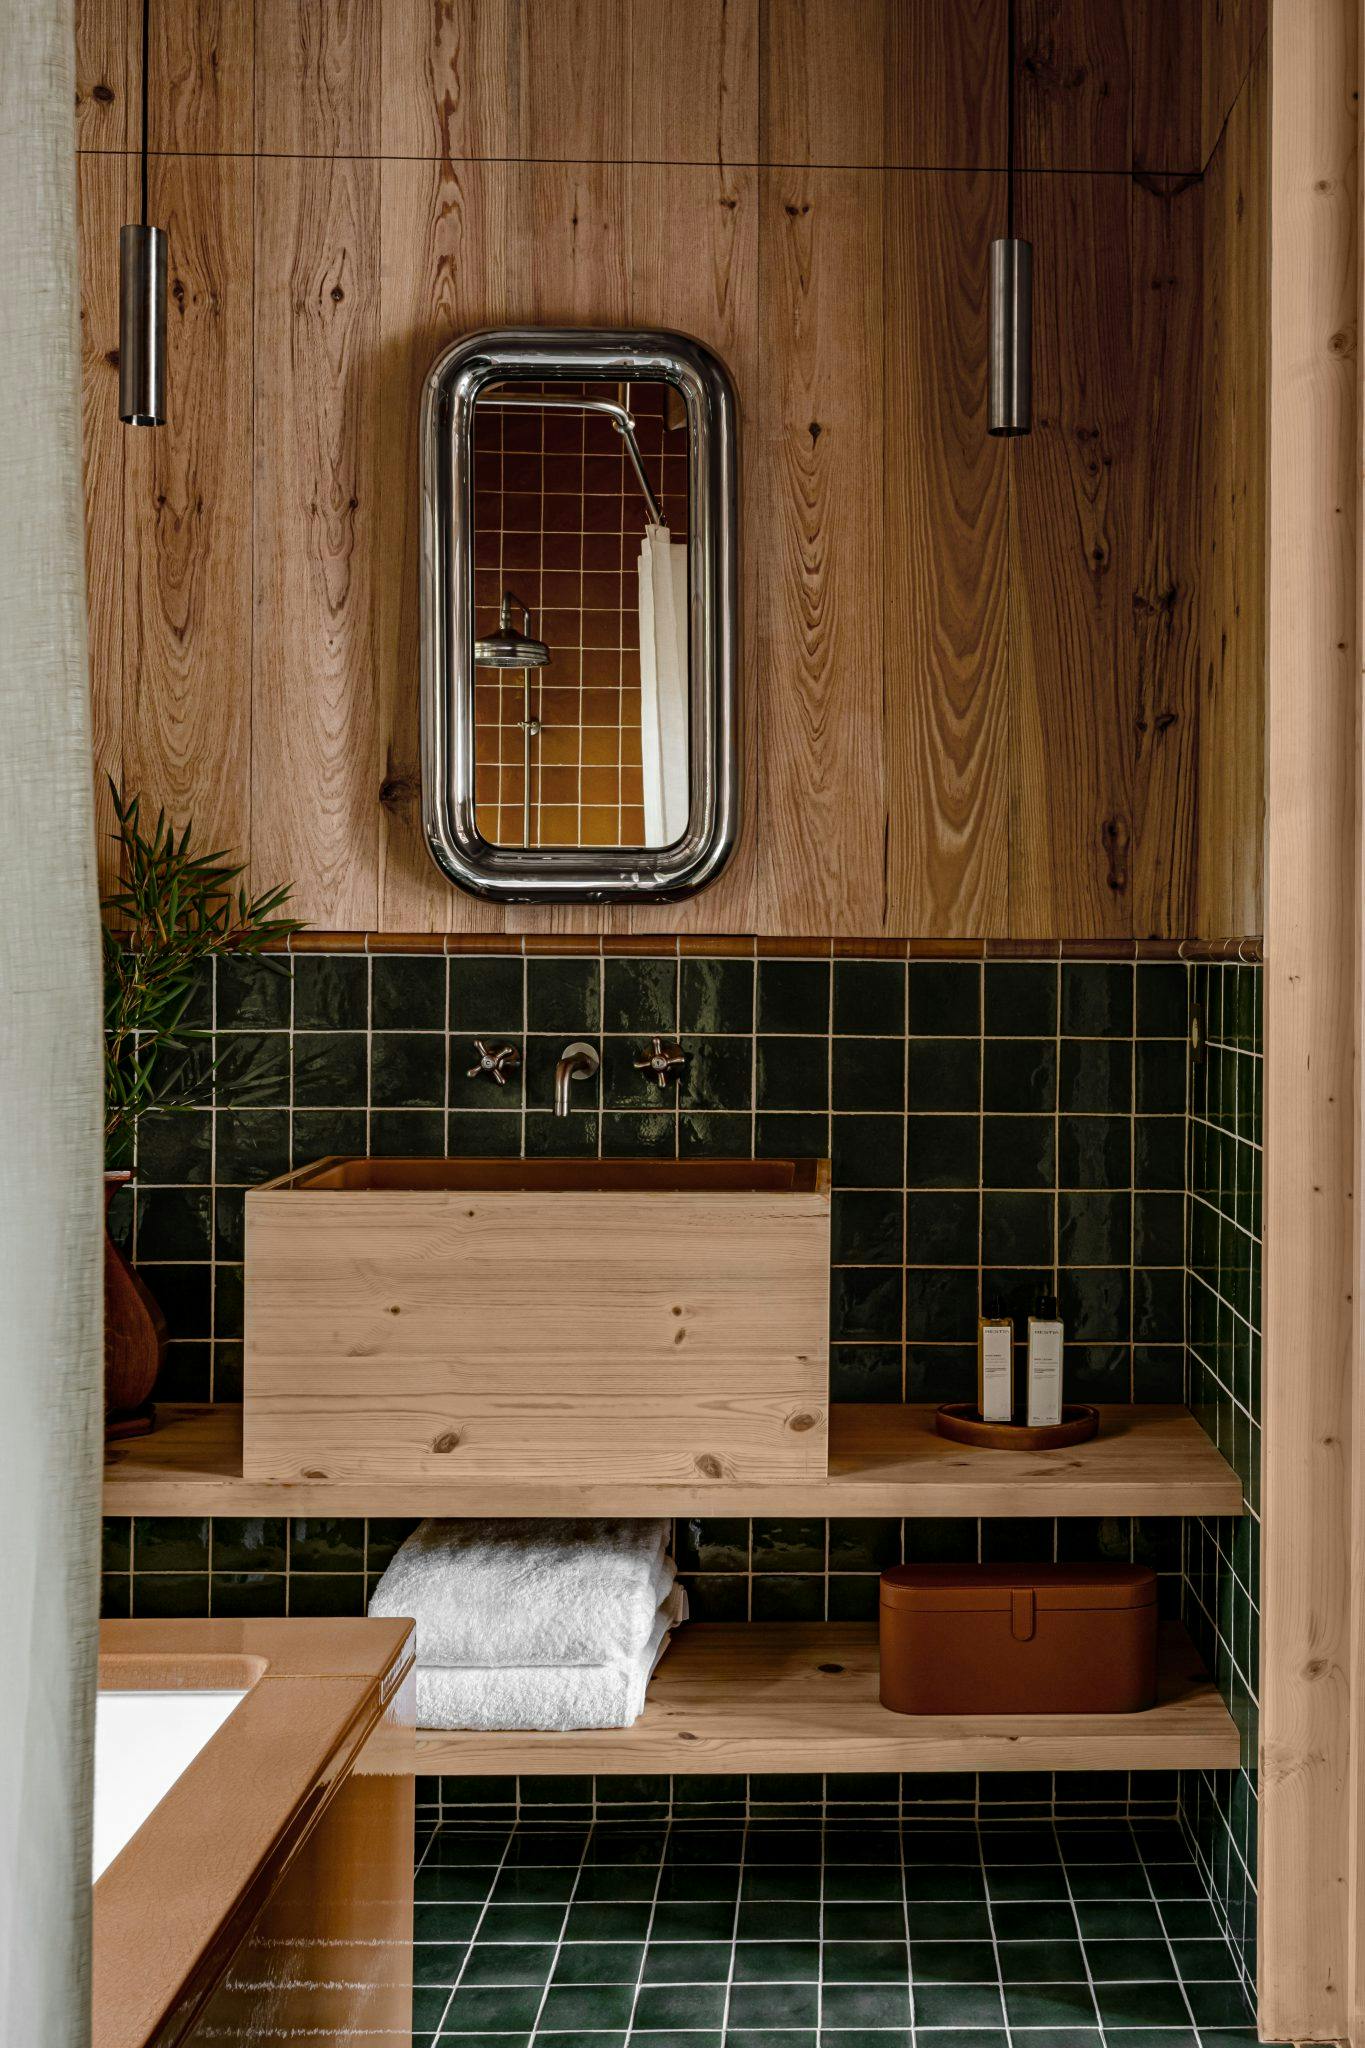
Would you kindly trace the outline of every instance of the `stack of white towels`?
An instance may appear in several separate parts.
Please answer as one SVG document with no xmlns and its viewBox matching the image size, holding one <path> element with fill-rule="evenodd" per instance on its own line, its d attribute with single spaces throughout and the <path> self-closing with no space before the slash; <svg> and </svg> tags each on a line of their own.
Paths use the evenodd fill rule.
<svg viewBox="0 0 1365 2048">
<path fill-rule="evenodd" d="M 428 1521 L 422 1523 L 401 1546 L 370 1599 L 370 1615 L 416 1620 L 417 1724 L 427 1728 L 554 1731 L 628 1726 L 641 1714 L 648 1682 L 675 1625 L 686 1619 L 687 1601 L 667 1549 L 668 1524 L 662 1520 Z"/>
</svg>

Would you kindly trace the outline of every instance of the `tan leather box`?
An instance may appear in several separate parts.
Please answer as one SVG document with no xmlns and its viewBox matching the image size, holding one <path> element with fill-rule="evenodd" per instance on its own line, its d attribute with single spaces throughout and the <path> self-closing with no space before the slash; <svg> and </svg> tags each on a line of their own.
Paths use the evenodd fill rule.
<svg viewBox="0 0 1365 2048">
<path fill-rule="evenodd" d="M 1155 1703 L 1158 1583 L 1154 1571 L 1146 1567 L 1095 1565 L 911 1565 L 891 1569 L 882 1574 L 880 1600 L 880 1696 L 883 1706 L 906 1714 L 1086 1714 L 1140 1711 Z"/>
</svg>

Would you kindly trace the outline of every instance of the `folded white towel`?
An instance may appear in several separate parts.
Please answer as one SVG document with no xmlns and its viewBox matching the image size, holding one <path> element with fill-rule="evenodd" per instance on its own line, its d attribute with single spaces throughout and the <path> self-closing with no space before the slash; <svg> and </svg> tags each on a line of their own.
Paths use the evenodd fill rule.
<svg viewBox="0 0 1365 2048">
<path fill-rule="evenodd" d="M 635 1721 L 643 1709 L 649 1678 L 667 1647 L 670 1629 L 687 1616 L 685 1589 L 675 1586 L 658 1610 L 648 1639 L 632 1657 L 603 1663 L 490 1667 L 417 1666 L 417 1723 L 422 1728 L 566 1732 L 574 1729 L 627 1727 Z"/>
<path fill-rule="evenodd" d="M 659 1608 L 674 1585 L 675 1567 L 666 1554 L 667 1525 L 663 1520 L 425 1521 L 404 1541 L 369 1601 L 371 1616 L 414 1618 L 418 1666 L 525 1666 L 596 1665 L 634 1657 L 649 1641 Z"/>
</svg>

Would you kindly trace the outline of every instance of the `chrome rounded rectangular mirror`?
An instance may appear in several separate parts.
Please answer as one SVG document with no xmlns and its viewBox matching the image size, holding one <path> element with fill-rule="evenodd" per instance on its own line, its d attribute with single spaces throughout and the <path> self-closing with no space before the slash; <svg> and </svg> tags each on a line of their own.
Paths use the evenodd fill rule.
<svg viewBox="0 0 1365 2048">
<path fill-rule="evenodd" d="M 517 329 L 475 333 L 448 348 L 429 373 L 423 397 L 422 742 L 424 828 L 435 863 L 452 882 L 482 897 L 520 902 L 601 901 L 685 896 L 715 879 L 732 851 L 738 831 L 738 624 L 736 403 L 726 368 L 700 343 L 668 333 Z"/>
</svg>

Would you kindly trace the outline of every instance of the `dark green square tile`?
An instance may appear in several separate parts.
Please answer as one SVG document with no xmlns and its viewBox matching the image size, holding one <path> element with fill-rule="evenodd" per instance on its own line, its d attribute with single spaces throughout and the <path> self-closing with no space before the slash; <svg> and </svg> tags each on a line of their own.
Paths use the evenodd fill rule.
<svg viewBox="0 0 1365 2048">
<path fill-rule="evenodd" d="M 216 961 L 216 1025 L 219 1030 L 287 1030 L 291 1019 L 292 979 L 288 957 L 223 954 Z"/>
<path fill-rule="evenodd" d="M 212 1252 L 209 1195 L 206 1189 L 142 1189 L 137 1195 L 137 1256 L 139 1262 L 162 1260 L 206 1260 Z"/>
<path fill-rule="evenodd" d="M 521 1149 L 521 1116 L 515 1111 L 452 1111 L 446 1121 L 446 1139 L 449 1155 L 457 1157 L 517 1157 Z"/>
<path fill-rule="evenodd" d="M 524 1028 L 524 962 L 519 956 L 463 955 L 451 958 L 449 969 L 449 1028 L 452 1033 L 484 1036 L 499 1033 L 519 1038 Z"/>
<path fill-rule="evenodd" d="M 803 1521 L 784 1518 L 755 1517 L 752 1523 L 752 1569 L 756 1572 L 800 1572 L 823 1571 L 825 1563 L 826 1525 L 823 1521 Z"/>
<path fill-rule="evenodd" d="M 1060 1308 L 1068 1337 L 1078 1343 L 1127 1338 L 1129 1331 L 1130 1301 L 1130 1271 L 1125 1267 L 1099 1268 L 1068 1268 L 1060 1274 L 1059 1287 Z"/>
<path fill-rule="evenodd" d="M 687 956 L 680 962 L 680 1028 L 685 1034 L 746 1034 L 752 1032 L 754 1017 L 755 965 L 751 959 L 720 956 L 714 958 Z"/>
<path fill-rule="evenodd" d="M 1121 1341 L 1109 1344 L 1066 1344 L 1064 1352 L 1064 1382 L 1068 1399 L 1092 1402 L 1122 1403 L 1145 1397 L 1134 1390 L 1132 1380 L 1132 1354 L 1127 1344 Z"/>
<path fill-rule="evenodd" d="M 1060 1047 L 1058 1106 L 1063 1113 L 1097 1114 L 1130 1112 L 1132 1104 L 1133 1080 L 1133 1047 L 1128 1040 L 1064 1039 Z"/>
<path fill-rule="evenodd" d="M 601 1001 L 600 962 L 595 958 L 580 956 L 559 957 L 531 955 L 526 962 L 527 1031 L 570 1036 L 598 1032 Z"/>
<path fill-rule="evenodd" d="M 228 1188 L 251 1188 L 262 1180 L 271 1180 L 289 1171 L 289 1110 L 218 1110 L 217 1115 L 217 1183 Z"/>
<path fill-rule="evenodd" d="M 905 1040 L 844 1037 L 835 1039 L 832 1048 L 832 1107 L 841 1111 L 898 1110 L 904 1107 L 905 1079 Z"/>
<path fill-rule="evenodd" d="M 995 1115 L 983 1118 L 981 1177 L 982 1187 L 1024 1190 L 1053 1186 L 1055 1155 L 1055 1121 L 1052 1117 Z"/>
<path fill-rule="evenodd" d="M 291 1569 L 288 1585 L 288 1610 L 291 1617 L 361 1617 L 366 1613 L 367 1589 L 364 1575 L 337 1572 L 301 1573 Z"/>
<path fill-rule="evenodd" d="M 674 957 L 610 957 L 603 962 L 603 1030 L 612 1033 L 672 1035 L 677 1030 L 678 1000 L 678 962 Z"/>
<path fill-rule="evenodd" d="M 138 1572 L 207 1572 L 209 1568 L 210 1542 L 210 1523 L 208 1517 L 136 1517 L 132 1525 L 133 1565 Z"/>
<path fill-rule="evenodd" d="M 919 1939 L 914 1936 L 912 1917 L 911 1972 L 918 1991 L 919 1984 L 995 1983 L 997 1976 L 994 1949 L 989 1941 L 977 1941 L 961 1938 L 946 1940 Z"/>
<path fill-rule="evenodd" d="M 834 1403 L 896 1401 L 902 1398 L 903 1360 L 899 1342 L 858 1344 L 835 1344 L 830 1350 L 830 1398 Z"/>
<path fill-rule="evenodd" d="M 552 1944 L 495 1943 L 479 1940 L 469 1951 L 461 1982 L 470 1986 L 516 1986 L 545 1985 L 557 1952 Z"/>
<path fill-rule="evenodd" d="M 149 1574 L 135 1573 L 132 1580 L 132 1617 L 139 1619 L 199 1618 L 209 1615 L 209 1574 L 168 1573 Z"/>
<path fill-rule="evenodd" d="M 981 1261 L 986 1266 L 1032 1266 L 1051 1265 L 1054 1254 L 1054 1197 L 1050 1194 L 988 1190 L 982 1197 Z"/>
<path fill-rule="evenodd" d="M 1132 1169 L 1131 1121 L 1125 1117 L 1069 1116 L 1058 1119 L 1058 1180 L 1063 1188 L 1117 1188 L 1130 1186 Z"/>
<path fill-rule="evenodd" d="M 904 1169 L 905 1119 L 892 1113 L 853 1114 L 845 1112 L 831 1118 L 829 1143 L 835 1186 L 901 1187 Z"/>
<path fill-rule="evenodd" d="M 156 1401 L 206 1401 L 211 1397 L 213 1378 L 213 1347 L 207 1340 L 173 1342 L 168 1344 L 154 1387 Z"/>
<path fill-rule="evenodd" d="M 906 971 L 903 961 L 843 959 L 834 961 L 833 1027 L 836 1034 L 903 1037 L 905 1028 Z"/>
<path fill-rule="evenodd" d="M 132 1522 L 128 1516 L 105 1516 L 101 1525 L 101 1569 L 107 1573 L 127 1573 L 131 1567 Z"/>
<path fill-rule="evenodd" d="M 215 1569 L 211 1582 L 211 1611 L 214 1618 L 283 1618 L 287 1612 L 287 1579 L 283 1573 L 221 1571 Z"/>
<path fill-rule="evenodd" d="M 911 1268 L 905 1274 L 905 1334 L 908 1340 L 964 1343 L 976 1335 L 978 1312 L 977 1275 L 975 1269 L 933 1268 Z"/>
<path fill-rule="evenodd" d="M 1133 1274 L 1133 1336 L 1136 1341 L 1144 1343 L 1178 1343 L 1184 1336 L 1185 1275 L 1177 1269 L 1148 1268 L 1135 1270 Z"/>
<path fill-rule="evenodd" d="M 434 1034 L 387 1032 L 373 1035 L 371 1058 L 371 1101 L 375 1106 L 389 1108 L 417 1108 L 443 1106 L 445 1099 L 446 1039 Z"/>
<path fill-rule="evenodd" d="M 988 962 L 984 969 L 985 1029 L 986 1036 L 1054 1037 L 1057 1031 L 1059 970 L 1054 962 Z"/>
<path fill-rule="evenodd" d="M 887 1191 L 855 1191 L 837 1190 L 832 1200 L 831 1257 L 836 1264 L 872 1265 L 901 1263 L 903 1236 L 903 1211 L 901 1195 Z"/>
<path fill-rule="evenodd" d="M 975 1189 L 980 1181 L 981 1120 L 975 1116 L 910 1115 L 906 1120 L 905 1182 L 908 1187 Z"/>
<path fill-rule="evenodd" d="M 831 1146 L 829 1121 L 824 1112 L 809 1114 L 767 1111 L 759 1113 L 754 1120 L 754 1156 L 760 1158 L 819 1158 L 828 1155 Z M 851 1177 L 846 1174 L 842 1177 L 847 1182 Z"/>
<path fill-rule="evenodd" d="M 734 2048 L 738 2029 L 764 2030 L 747 2037 L 763 2048 L 788 2048 L 791 2029 L 811 2029 L 816 2025 L 819 2009 L 819 1986 L 813 1982 L 757 1983 L 737 1980 L 731 1989 L 726 2034 L 727 2048 Z M 813 2045 L 814 2033 L 804 2036 Z"/>
<path fill-rule="evenodd" d="M 1133 1211 L 1134 1228 L 1133 1257 L 1135 1265 L 1183 1265 L 1185 1238 L 1185 1202 L 1183 1194 L 1175 1192 L 1142 1192 L 1134 1196 Z"/>
<path fill-rule="evenodd" d="M 908 1107 L 914 1111 L 959 1112 L 977 1110 L 981 1102 L 981 1043 L 978 1039 L 913 1037 L 909 1042 L 907 1095 Z"/>
<path fill-rule="evenodd" d="M 901 1561 L 900 1523 L 892 1518 L 832 1518 L 828 1525 L 829 1568 L 831 1572 L 881 1571 Z M 846 1780 L 842 1776 L 831 1781 L 830 1798 L 837 1797 Z"/>
<path fill-rule="evenodd" d="M 446 1023 L 446 961 L 442 955 L 381 955 L 371 960 L 371 1021 L 373 1030 L 405 1032 L 444 1031 Z"/>
<path fill-rule="evenodd" d="M 212 1565 L 214 1573 L 225 1571 L 254 1572 L 284 1572 L 287 1561 L 287 1524 L 284 1518 L 255 1518 L 215 1517 L 211 1523 Z"/>
<path fill-rule="evenodd" d="M 718 1623 L 746 1622 L 749 1618 L 748 1580 L 736 1575 L 699 1574 L 687 1577 L 685 1584 L 688 1595 L 691 1620 Z"/>
<path fill-rule="evenodd" d="M 980 1198 L 974 1191 L 912 1191 L 906 1197 L 906 1263 L 933 1265 L 976 1265 L 979 1254 L 980 1226 Z"/>
<path fill-rule="evenodd" d="M 1128 1193 L 1092 1191 L 1063 1193 L 1058 1197 L 1059 1261 L 1065 1265 L 1097 1265 L 1127 1263 L 1130 1257 L 1132 1212 Z"/>
<path fill-rule="evenodd" d="M 1183 1037 L 1188 1030 L 1189 970 L 1182 962 L 1139 962 L 1135 975 L 1136 999 L 1136 1032 L 1138 1037 Z"/>
<path fill-rule="evenodd" d="M 719 2026 L 723 2021 L 726 2004 L 726 1988 L 723 1984 L 699 1985 L 642 1985 L 634 2002 L 633 2029 L 636 2035 L 643 2029 L 694 2029 Z"/>
<path fill-rule="evenodd" d="M 832 1341 L 883 1340 L 901 1336 L 902 1275 L 899 1267 L 835 1268 L 831 1275 L 830 1324 Z"/>
<path fill-rule="evenodd" d="M 831 969 L 828 960 L 804 960 L 760 959 L 757 968 L 757 1029 L 762 1033 L 827 1033 L 830 1022 Z"/>
<path fill-rule="evenodd" d="M 915 2022 L 918 2030 L 937 2028 L 999 2027 L 1003 2020 L 1000 1990 L 993 1984 L 953 1984 L 920 1986 L 917 1981 L 915 1988 Z M 826 2018 L 830 2016 L 828 2011 L 829 1997 L 826 1993 Z"/>
<path fill-rule="evenodd" d="M 676 1526 L 675 1555 L 680 1570 L 710 1572 L 746 1572 L 749 1568 L 750 1522 L 743 1518 L 698 1518 L 678 1519 Z"/>
<path fill-rule="evenodd" d="M 1052 1112 L 1056 1105 L 1057 1074 L 1055 1041 L 1014 1038 L 987 1040 L 984 1053 L 983 1098 L 984 1110 L 1019 1114 Z"/>
<path fill-rule="evenodd" d="M 1068 2028 L 1093 2026 L 1095 2019 L 1095 2002 L 1088 1984 L 1081 1981 L 1072 1983 L 1007 1984 L 1004 1991 L 1007 2020 L 1011 2030 L 1023 2028 Z"/>
<path fill-rule="evenodd" d="M 252 1032 L 219 1032 L 213 1041 L 214 1073 L 214 1102 L 221 1108 L 279 1109 L 288 1105 L 290 1086 L 290 1042 L 287 1033 Z"/>
<path fill-rule="evenodd" d="M 362 1519 L 310 1518 L 295 1518 L 290 1525 L 290 1570 L 304 1572 L 349 1572 L 364 1569 L 365 1524 Z"/>
<path fill-rule="evenodd" d="M 656 1904 L 650 1931 L 650 1940 L 713 1942 L 728 1940 L 733 1930 L 734 1906 L 726 1901 L 681 1901 L 660 1899 Z"/>
<path fill-rule="evenodd" d="M 203 1184 L 211 1179 L 214 1117 L 209 1110 L 149 1112 L 139 1119 L 137 1138 L 138 1179 L 140 1184 Z M 227 1119 L 219 1119 L 220 1130 Z"/>
<path fill-rule="evenodd" d="M 909 1029 L 915 1036 L 978 1036 L 981 1026 L 981 967 L 975 962 L 935 961 L 911 961 L 909 968 Z"/>
<path fill-rule="evenodd" d="M 610 1867 L 598 1872 L 584 1871 L 579 1880 L 578 1892 L 564 1924 L 564 1939 L 575 1942 L 643 1942 L 648 1934 L 654 1886 L 652 1873 L 646 1897 L 622 1898 L 619 1891 L 634 1873 Z M 616 1896 L 584 1901 L 581 1896 L 584 1888 Z"/>
<path fill-rule="evenodd" d="M 1113 1983 L 1095 1983 L 1095 1997 L 1105 2028 L 1179 2026 L 1187 2026 L 1190 2017 L 1180 1985 L 1172 1976 L 1169 1981 Z"/>
<path fill-rule="evenodd" d="M 1148 1040 L 1138 1042 L 1135 1049 L 1135 1107 L 1140 1114 L 1184 1113 L 1186 1106 L 1187 1047 L 1183 1041 Z"/>
<path fill-rule="evenodd" d="M 819 1575 L 772 1574 L 754 1578 L 752 1584 L 752 1619 L 757 1622 L 813 1622 L 825 1618 L 824 1579 Z"/>
<path fill-rule="evenodd" d="M 676 1084 L 681 1107 L 702 1110 L 748 1111 L 751 1103 L 753 1063 L 752 1041 L 746 1037 L 713 1037 L 686 1038 L 681 1044 L 687 1061 Z"/>
<path fill-rule="evenodd" d="M 642 1982 L 663 1984 L 726 1982 L 729 1976 L 732 1950 L 727 1942 L 651 1941 L 644 1962 Z"/>
<path fill-rule="evenodd" d="M 1017 1940 L 1000 1943 L 998 1951 L 1001 1981 L 1008 1986 L 1081 1982 L 1087 1974 L 1085 1957 L 1079 1941 L 1072 1939 Z"/>
<path fill-rule="evenodd" d="M 1129 963 L 1063 962 L 1061 973 L 1061 1030 L 1064 1035 L 1092 1037 L 1132 1035 L 1134 969 Z"/>
<path fill-rule="evenodd" d="M 414 1987 L 446 1986 L 453 1987 L 465 1964 L 466 1950 L 465 1945 L 439 1942 L 414 1944 L 413 1955 Z M 493 1981 L 516 1981 L 499 1979 Z"/>
<path fill-rule="evenodd" d="M 1149 1981 L 1175 1979 L 1176 1971 L 1170 1948 L 1164 1939 L 1135 1940 L 1130 1938 L 1098 1940 L 1092 1938 L 1086 1941 L 1086 1956 L 1095 1984 L 1139 1980 Z"/>
<path fill-rule="evenodd" d="M 540 1986 L 504 1987 L 462 1986 L 454 1991 L 442 2024 L 442 2036 L 450 2034 L 526 2032 L 535 2024 L 543 1993 Z"/>
<path fill-rule="evenodd" d="M 829 1039 L 811 1037 L 760 1037 L 757 1043 L 756 1066 L 756 1101 L 760 1110 L 821 1111 L 829 1105 Z"/>
<path fill-rule="evenodd" d="M 292 1119 L 292 1167 L 297 1168 L 328 1156 L 359 1156 L 366 1152 L 366 1114 L 363 1108 L 310 1111 L 295 1108 Z"/>
<path fill-rule="evenodd" d="M 996 1938 L 1000 1943 L 1016 1942 L 1069 1941 L 1074 1937 L 1076 1926 L 1073 1910 L 1069 1903 L 1001 1903 L 994 1908 L 992 1916 Z"/>
<path fill-rule="evenodd" d="M 602 1117 L 602 1152 L 604 1157 L 674 1157 L 679 1123 L 671 1111 L 614 1112 L 604 1111 Z M 691 1142 L 678 1148 L 682 1156 L 696 1156 L 706 1149 Z M 695 1132 L 689 1132 L 689 1139 L 695 1137 Z"/>
<path fill-rule="evenodd" d="M 438 1157 L 444 1155 L 446 1124 L 444 1113 L 438 1110 L 377 1109 L 371 1112 L 369 1123 L 369 1152 L 376 1157 Z"/>
<path fill-rule="evenodd" d="M 298 1033 L 293 1038 L 294 1102 L 299 1108 L 345 1107 L 366 1102 L 368 1082 L 368 1043 L 364 1034 L 335 1031 L 322 1033 Z"/>
<path fill-rule="evenodd" d="M 293 961 L 295 1030 L 366 1030 L 369 1020 L 368 960 L 362 955 L 298 955 Z"/>
<path fill-rule="evenodd" d="M 137 1269 L 162 1311 L 169 1338 L 201 1338 L 211 1334 L 212 1295 L 211 1268 L 206 1264 L 161 1264 L 142 1261 Z"/>
<path fill-rule="evenodd" d="M 1134 1186 L 1146 1189 L 1175 1189 L 1184 1187 L 1185 1165 L 1185 1126 L 1183 1118 L 1142 1116 L 1134 1119 L 1134 1151 L 1133 1170 Z"/>
</svg>

